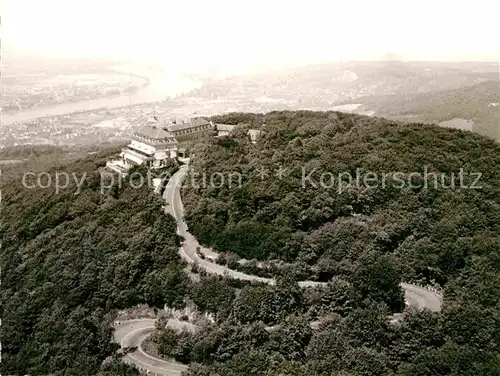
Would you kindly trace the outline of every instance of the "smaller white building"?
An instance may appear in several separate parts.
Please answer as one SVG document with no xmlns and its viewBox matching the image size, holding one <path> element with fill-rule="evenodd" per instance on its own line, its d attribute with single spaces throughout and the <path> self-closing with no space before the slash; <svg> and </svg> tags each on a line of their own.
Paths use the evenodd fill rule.
<svg viewBox="0 0 500 376">
<path fill-rule="evenodd" d="M 248 129 L 247 135 L 248 135 L 250 140 L 253 144 L 257 143 L 259 137 L 261 133 L 261 131 L 257 129 L 250 129 L 249 131 Z"/>
<path fill-rule="evenodd" d="M 230 135 L 233 131 L 235 127 L 235 125 L 227 124 L 215 124 L 215 128 L 217 132 L 217 137 L 221 137 Z"/>
</svg>

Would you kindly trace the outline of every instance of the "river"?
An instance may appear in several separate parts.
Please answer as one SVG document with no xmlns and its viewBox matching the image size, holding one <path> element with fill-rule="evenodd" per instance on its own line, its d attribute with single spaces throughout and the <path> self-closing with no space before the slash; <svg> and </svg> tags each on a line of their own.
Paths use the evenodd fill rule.
<svg viewBox="0 0 500 376">
<path fill-rule="evenodd" d="M 133 70 L 131 67 L 114 67 L 112 71 L 120 71 L 123 73 L 131 73 L 149 78 L 149 84 L 137 90 L 131 95 L 123 95 L 70 102 L 11 112 L 0 113 L 0 125 L 8 125 L 18 122 L 24 122 L 42 117 L 63 115 L 78 112 L 89 111 L 104 108 L 114 108 L 164 100 L 169 97 L 173 97 L 197 88 L 201 86 L 201 82 L 197 80 L 185 77 L 179 74 L 168 73 L 150 70 L 138 69 Z"/>
</svg>

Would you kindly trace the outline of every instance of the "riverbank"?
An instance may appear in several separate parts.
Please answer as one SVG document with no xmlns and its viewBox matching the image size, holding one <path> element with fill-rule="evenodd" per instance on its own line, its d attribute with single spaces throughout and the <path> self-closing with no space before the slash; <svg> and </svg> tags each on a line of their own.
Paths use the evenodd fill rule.
<svg viewBox="0 0 500 376">
<path fill-rule="evenodd" d="M 153 102 L 160 102 L 187 92 L 193 90 L 201 85 L 201 81 L 194 78 L 168 72 L 154 72 L 138 68 L 136 73 L 131 73 L 132 69 L 120 69 L 114 68 L 114 71 L 147 80 L 142 87 L 130 93 L 100 98 L 85 100 L 67 102 L 59 104 L 12 112 L 4 112 L 0 113 L 0 123 L 2 126 L 25 122 L 36 119 L 65 115 L 69 114 L 131 106 Z"/>
<path fill-rule="evenodd" d="M 76 102 L 128 95 L 149 85 L 149 77 L 132 73 L 127 73 L 112 69 L 100 69 L 88 70 L 73 72 L 45 72 L 39 75 L 16 75 L 4 76 L 2 110 L 6 115 L 37 108 L 41 110 L 65 103 Z"/>
</svg>

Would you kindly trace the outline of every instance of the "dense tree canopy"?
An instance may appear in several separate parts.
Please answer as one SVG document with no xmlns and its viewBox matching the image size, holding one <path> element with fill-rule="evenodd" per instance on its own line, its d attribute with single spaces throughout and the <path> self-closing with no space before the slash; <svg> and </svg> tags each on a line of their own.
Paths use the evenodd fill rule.
<svg viewBox="0 0 500 376">
<path fill-rule="evenodd" d="M 62 164 L 54 150 L 49 158 L 57 163 L 46 171 L 53 177 L 56 171 L 74 173 L 84 184 L 71 181 L 65 189 L 24 187 L 21 182 L 22 170 L 7 178 L 2 188 L 2 220 L 0 224 L 2 279 L 1 300 L 2 372 L 12 374 L 96 375 L 109 376 L 138 374 L 112 355 L 118 346 L 111 343 L 113 311 L 145 302 L 153 306 L 182 307 L 187 297 L 202 312 L 211 313 L 216 320 L 194 332 L 175 332 L 159 324 L 152 338 L 161 354 L 191 365 L 185 375 L 258 376 L 298 375 L 492 376 L 500 374 L 500 169 L 500 146 L 478 135 L 421 124 L 407 124 L 335 112 L 319 113 L 301 111 L 260 114 L 231 114 L 214 118 L 215 122 L 238 124 L 234 135 L 196 146 L 192 153 L 193 171 L 209 177 L 217 172 L 226 178 L 222 184 L 190 184 L 182 191 L 189 228 L 200 241 L 226 254 L 225 261 L 232 267 L 272 274 L 276 280 L 274 286 L 200 274 L 198 282 L 189 280 L 177 252 L 179 245 L 173 218 L 163 215 L 160 198 L 147 187 L 127 183 L 102 190 L 100 170 L 110 153 L 104 152 Z M 444 289 L 444 302 L 442 312 L 404 310 L 401 280 L 433 284 Z M 329 282 L 325 285 L 299 289 L 298 278 Z M 247 139 L 246 131 L 254 127 L 263 131 L 255 145 Z M 435 187 L 423 178 L 424 172 L 444 174 Z M 368 186 L 363 180 L 370 171 L 379 183 Z M 469 187 L 450 187 L 453 177 L 464 184 Z M 470 187 L 477 178 L 471 173 L 482 173 L 477 188 Z M 356 174 L 361 173 L 361 184 L 356 183 Z"/>
<path fill-rule="evenodd" d="M 300 292 L 296 303 L 281 305 L 276 287 L 250 286 L 237 293 L 229 318 L 244 326 L 259 322 L 281 325 L 281 330 L 272 331 L 264 344 L 232 354 L 231 360 L 189 357 L 221 375 L 246 374 L 273 375 L 289 374 L 328 375 L 494 375 L 500 373 L 500 284 L 500 147 L 495 142 L 474 134 L 422 124 L 410 124 L 334 112 L 320 113 L 301 111 L 297 112 L 273 112 L 265 115 L 236 113 L 215 117 L 216 122 L 238 124 L 234 135 L 199 148 L 191 164 L 196 174 L 241 174 L 241 184 L 203 185 L 186 184 L 183 193 L 189 227 L 199 240 L 218 251 L 264 262 L 279 258 L 293 269 L 306 270 L 306 277 L 330 282 L 327 287 Z M 389 321 L 388 314 L 402 310 L 401 280 L 440 286 L 444 291 L 443 312 L 405 312 L 401 320 Z M 320 328 L 306 335 L 300 317 L 309 321 L 321 318 Z M 246 130 L 258 127 L 262 132 L 256 145 L 247 140 Z M 222 351 L 220 341 L 211 343 L 214 353 Z M 206 369 L 193 367 L 192 374 L 208 374 Z M 279 316 L 268 315 L 267 303 L 274 301 L 271 312 Z M 225 324 L 211 330 L 226 330 Z M 279 178 L 279 167 L 286 170 Z"/>
<path fill-rule="evenodd" d="M 111 343 L 113 309 L 129 307 L 144 302 L 161 307 L 166 303 L 172 306 L 182 305 L 187 283 L 177 252 L 179 243 L 173 219 L 163 214 L 160 199 L 146 186 L 133 186 L 126 182 L 119 188 L 117 181 L 114 187 L 101 191 L 102 182 L 99 170 L 105 163 L 109 151 L 68 164 L 50 168 L 46 171 L 54 180 L 56 172 L 75 174 L 83 183 L 79 192 L 74 181 L 57 193 L 54 184 L 46 188 L 23 186 L 22 179 L 14 179 L 2 188 L 2 216 L 0 225 L 2 278 L 1 300 L 2 336 L 2 373 L 39 375 L 46 374 L 89 375 L 99 371 L 124 374 L 126 368 L 112 363 L 102 364 L 104 359 L 115 352 L 117 345 Z M 29 186 L 36 185 L 36 180 L 30 175 Z"/>
<path fill-rule="evenodd" d="M 313 277 L 326 280 L 335 275 L 352 276 L 364 257 L 376 257 L 389 253 L 403 278 L 445 284 L 451 277 L 457 277 L 474 255 L 484 255 L 494 252 L 500 232 L 500 172 L 492 166 L 500 165 L 500 150 L 496 143 L 474 134 L 420 124 L 404 124 L 387 120 L 333 112 L 321 113 L 303 112 L 275 112 L 264 115 L 231 114 L 214 118 L 217 122 L 229 122 L 241 124 L 232 138 L 234 147 L 227 148 L 219 139 L 199 150 L 193 162 L 194 172 L 205 175 L 239 173 L 242 177 L 241 185 L 227 179 L 224 185 L 188 185 L 184 192 L 188 224 L 199 240 L 221 252 L 233 252 L 244 258 L 261 260 L 280 258 L 290 262 L 299 260 L 309 263 Z M 244 132 L 250 127 L 260 127 L 263 132 L 257 145 L 249 143 Z M 279 179 L 276 172 L 280 167 L 286 170 Z M 266 173 L 264 177 L 259 174 L 262 168 Z"/>
</svg>

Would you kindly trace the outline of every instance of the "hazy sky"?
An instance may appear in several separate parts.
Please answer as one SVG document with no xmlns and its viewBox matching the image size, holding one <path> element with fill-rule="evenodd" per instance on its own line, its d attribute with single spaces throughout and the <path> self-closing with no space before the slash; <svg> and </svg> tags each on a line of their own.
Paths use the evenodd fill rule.
<svg viewBox="0 0 500 376">
<path fill-rule="evenodd" d="M 44 54 L 54 54 L 72 56 L 112 56 L 153 60 L 177 67 L 206 68 L 211 66 L 221 68 L 287 63 L 296 64 L 329 60 L 375 58 L 387 52 L 402 54 L 406 59 L 433 60 L 493 60 L 500 55 L 500 30 L 498 25 L 499 2 L 494 0 L 413 0 L 353 0 L 339 1 L 291 0 L 287 1 L 269 0 L 180 0 L 174 1 L 130 0 L 1 0 L 2 34 L 2 47 L 7 51 L 13 48 Z"/>
</svg>

